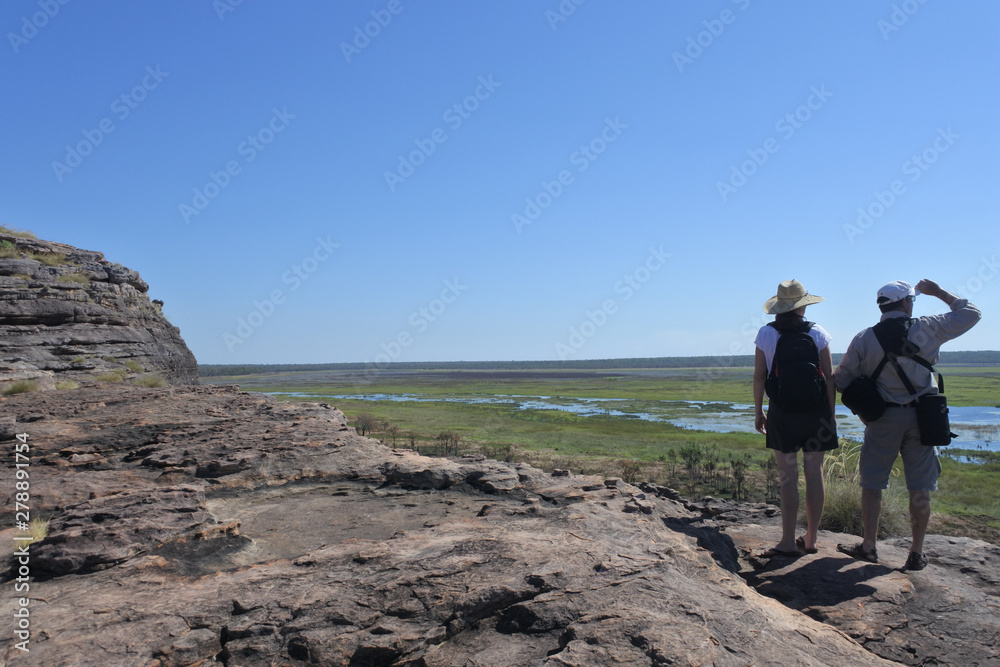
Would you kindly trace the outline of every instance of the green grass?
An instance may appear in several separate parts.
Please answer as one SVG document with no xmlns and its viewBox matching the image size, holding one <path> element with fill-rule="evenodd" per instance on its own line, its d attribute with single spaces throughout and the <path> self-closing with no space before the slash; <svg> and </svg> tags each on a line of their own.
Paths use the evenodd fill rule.
<svg viewBox="0 0 1000 667">
<path fill-rule="evenodd" d="M 945 394 L 948 398 L 948 404 L 954 406 L 968 406 L 972 405 L 1000 407 L 1000 368 L 992 366 L 982 366 L 956 367 L 939 365 L 935 368 L 940 371 L 944 378 Z"/>
<path fill-rule="evenodd" d="M 47 253 L 30 253 L 29 257 L 47 266 L 60 266 L 67 263 L 67 255 L 60 253 Z"/>
<path fill-rule="evenodd" d="M 943 471 L 939 480 L 939 492 L 933 496 L 937 505 L 935 509 L 951 514 L 992 517 L 992 525 L 1000 530 L 1000 495 L 997 488 L 1000 477 L 1000 463 L 994 456 L 994 462 L 982 464 L 967 464 L 957 462 L 948 457 L 941 457 Z"/>
<path fill-rule="evenodd" d="M 125 366 L 134 372 L 139 373 L 143 372 L 144 369 L 140 363 L 132 359 L 124 361 Z"/>
<path fill-rule="evenodd" d="M 2 233 L 14 236 L 20 238 L 37 239 L 34 233 L 26 230 L 16 230 L 12 228 L 6 226 L 0 225 L 0 233 Z"/>
<path fill-rule="evenodd" d="M 78 273 L 63 274 L 57 278 L 57 282 L 69 282 L 81 284 L 86 287 L 90 287 L 90 277 L 84 274 Z"/>
<path fill-rule="evenodd" d="M 761 437 L 754 434 L 699 434 L 665 423 L 605 416 L 584 416 L 553 409 L 521 409 L 508 405 L 468 404 L 449 402 L 378 402 L 331 399 L 333 403 L 350 417 L 366 411 L 372 413 L 376 419 L 393 423 L 402 431 L 413 431 L 429 441 L 441 431 L 454 430 L 467 441 L 493 445 L 511 443 L 525 449 L 546 450 L 572 456 L 625 457 L 655 460 L 673 446 L 680 446 L 697 439 L 707 446 L 714 444 L 735 452 L 752 450 L 761 444 Z"/>
<path fill-rule="evenodd" d="M 164 378 L 159 375 L 153 374 L 146 374 L 136 378 L 134 383 L 135 385 L 147 388 L 155 388 L 168 386 L 168 382 Z"/>
<path fill-rule="evenodd" d="M 18 531 L 17 536 L 21 538 L 26 537 L 30 539 L 19 539 L 13 542 L 15 548 L 22 548 L 43 540 L 48 536 L 50 519 L 35 518 L 28 522 L 28 531 Z"/>
<path fill-rule="evenodd" d="M 66 380 L 55 383 L 55 388 L 58 390 L 71 390 L 79 388 L 79 383 L 75 381 L 71 380 Z"/>
<path fill-rule="evenodd" d="M 0 259 L 5 258 L 18 258 L 20 255 L 15 244 L 6 240 L 2 240 L 0 243 Z"/>
<path fill-rule="evenodd" d="M 820 529 L 862 536 L 861 489 L 859 485 L 858 462 L 860 457 L 861 443 L 842 439 L 839 448 L 829 453 L 824 459 L 825 504 Z M 898 461 L 891 474 L 889 489 L 883 492 L 878 534 L 879 539 L 907 534 L 909 530 L 908 500 L 905 485 L 900 483 L 901 467 Z M 805 506 L 800 503 L 800 523 L 805 524 Z"/>
<path fill-rule="evenodd" d="M 8 385 L 1 391 L 2 395 L 12 395 L 26 393 L 31 393 L 39 390 L 39 386 L 35 381 L 29 380 L 19 380 Z"/>
</svg>

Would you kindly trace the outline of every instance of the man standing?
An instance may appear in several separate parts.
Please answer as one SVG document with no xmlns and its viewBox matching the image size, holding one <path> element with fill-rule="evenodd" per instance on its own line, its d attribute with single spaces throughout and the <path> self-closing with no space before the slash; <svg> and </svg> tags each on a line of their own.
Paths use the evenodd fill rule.
<svg viewBox="0 0 1000 667">
<path fill-rule="evenodd" d="M 860 485 L 862 489 L 863 542 L 853 545 L 838 545 L 838 550 L 853 557 L 870 562 L 878 562 L 876 540 L 882 504 L 882 490 L 887 488 L 891 470 L 897 456 L 901 456 L 909 497 L 912 537 L 911 546 L 904 570 L 921 570 L 927 565 L 923 544 L 930 517 L 930 492 L 936 490 L 941 467 L 935 447 L 921 445 L 914 398 L 897 372 L 894 363 L 884 366 L 877 379 L 878 390 L 887 405 L 884 415 L 873 421 L 865 421 L 865 429 L 859 464 Z M 877 303 L 882 313 L 880 323 L 897 317 L 911 320 L 914 300 L 920 293 L 938 297 L 951 308 L 949 313 L 912 319 L 906 334 L 911 354 L 917 354 L 932 365 L 938 362 L 941 344 L 964 334 L 981 319 L 981 312 L 965 298 L 961 299 L 943 289 L 933 281 L 924 279 L 918 283 L 915 290 L 907 282 L 895 281 L 885 285 L 877 291 Z M 885 354 L 872 327 L 861 332 L 852 340 L 834 375 L 837 390 L 843 392 L 854 379 L 862 375 L 872 376 Z M 904 355 L 896 359 L 918 396 L 939 392 L 931 370 Z"/>
</svg>

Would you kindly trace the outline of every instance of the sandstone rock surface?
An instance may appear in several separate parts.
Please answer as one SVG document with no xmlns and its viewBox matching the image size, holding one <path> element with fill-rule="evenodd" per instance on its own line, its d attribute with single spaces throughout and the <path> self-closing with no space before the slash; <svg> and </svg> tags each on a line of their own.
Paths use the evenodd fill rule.
<svg viewBox="0 0 1000 667">
<path fill-rule="evenodd" d="M 173 385 L 197 383 L 197 364 L 178 331 L 162 314 L 159 302 L 150 301 L 147 284 L 136 271 L 106 260 L 102 253 L 75 248 L 69 245 L 0 233 L 0 321 L 0 390 L 19 380 L 33 382 L 41 389 L 50 389 L 59 381 L 91 382 L 102 374 L 116 373 L 133 378 L 143 375 L 158 375 Z"/>
<path fill-rule="evenodd" d="M 753 555 L 776 535 L 774 507 L 743 508 L 720 501 L 688 501 L 659 487 L 638 488 L 611 478 L 550 475 L 527 466 L 486 460 L 427 458 L 358 436 L 335 407 L 286 403 L 231 387 L 197 386 L 145 389 L 103 385 L 0 398 L 0 411 L 14 418 L 13 432 L 29 434 L 31 512 L 51 517 L 49 536 L 30 548 L 30 619 L 29 653 L 16 649 L 12 579 L 0 604 L 0 658 L 10 665 L 400 665 L 417 666 L 600 665 L 780 665 L 997 664 L 998 575 L 997 548 L 981 542 L 934 539 L 927 571 L 906 574 L 865 566 L 832 551 L 838 536 L 824 535 L 821 553 L 782 564 L 757 562 Z M 0 474 L 7 510 L 14 510 L 14 473 L 8 465 Z M 16 528 L 0 533 L 9 545 Z M 900 558 L 887 546 L 886 562 Z"/>
</svg>

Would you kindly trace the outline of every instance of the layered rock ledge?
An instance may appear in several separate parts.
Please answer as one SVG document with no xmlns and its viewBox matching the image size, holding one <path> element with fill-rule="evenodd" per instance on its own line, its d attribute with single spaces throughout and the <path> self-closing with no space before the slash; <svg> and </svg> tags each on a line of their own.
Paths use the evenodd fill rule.
<svg viewBox="0 0 1000 667">
<path fill-rule="evenodd" d="M 145 389 L 108 385 L 4 397 L 0 409 L 16 421 L 0 432 L 0 445 L 13 452 L 15 433 L 28 433 L 31 512 L 51 517 L 49 537 L 30 548 L 29 611 L 30 653 L 15 648 L 13 580 L 0 606 L 0 659 L 11 665 L 400 665 L 417 666 L 612 665 L 778 665 L 997 664 L 999 548 L 979 541 L 934 538 L 928 548 L 932 564 L 920 573 L 900 573 L 887 566 L 860 564 L 832 550 L 840 536 L 823 534 L 821 553 L 791 561 L 763 562 L 753 556 L 778 534 L 773 506 L 742 507 L 716 500 L 688 501 L 663 488 L 633 486 L 602 477 L 552 476 L 529 466 L 485 460 L 427 458 L 356 435 L 339 411 L 327 405 L 285 403 L 233 387 L 194 386 Z M 14 509 L 14 471 L 10 465 L 0 475 L 7 511 Z M 903 544 L 882 548 L 884 562 L 902 562 Z M 15 528 L 0 534 L 11 545 Z"/>
<path fill-rule="evenodd" d="M 102 253 L 53 242 L 0 233 L 0 390 L 18 381 L 29 381 L 39 389 L 51 389 L 59 381 L 94 382 L 96 378 L 158 376 L 170 384 L 197 384 L 197 363 L 175 327 L 163 316 L 160 302 L 150 301 L 147 284 L 136 271 L 106 260 Z"/>
</svg>

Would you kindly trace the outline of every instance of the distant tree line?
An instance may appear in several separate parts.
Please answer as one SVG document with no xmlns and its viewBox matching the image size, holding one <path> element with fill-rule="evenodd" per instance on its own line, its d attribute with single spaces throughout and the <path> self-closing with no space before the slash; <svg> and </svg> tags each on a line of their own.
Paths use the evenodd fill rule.
<svg viewBox="0 0 1000 667">
<path fill-rule="evenodd" d="M 680 368 L 739 367 L 752 367 L 754 362 L 753 355 L 713 356 L 666 357 L 590 360 L 431 362 L 400 362 L 376 365 L 365 363 L 287 364 L 199 364 L 199 375 L 203 377 L 249 375 L 286 372 L 323 371 L 412 370 L 478 370 L 482 371 L 583 370 L 663 369 Z M 1000 365 L 1000 351 L 956 351 L 941 353 L 941 364 L 967 364 Z M 834 364 L 838 363 L 843 354 L 833 354 Z"/>
</svg>

